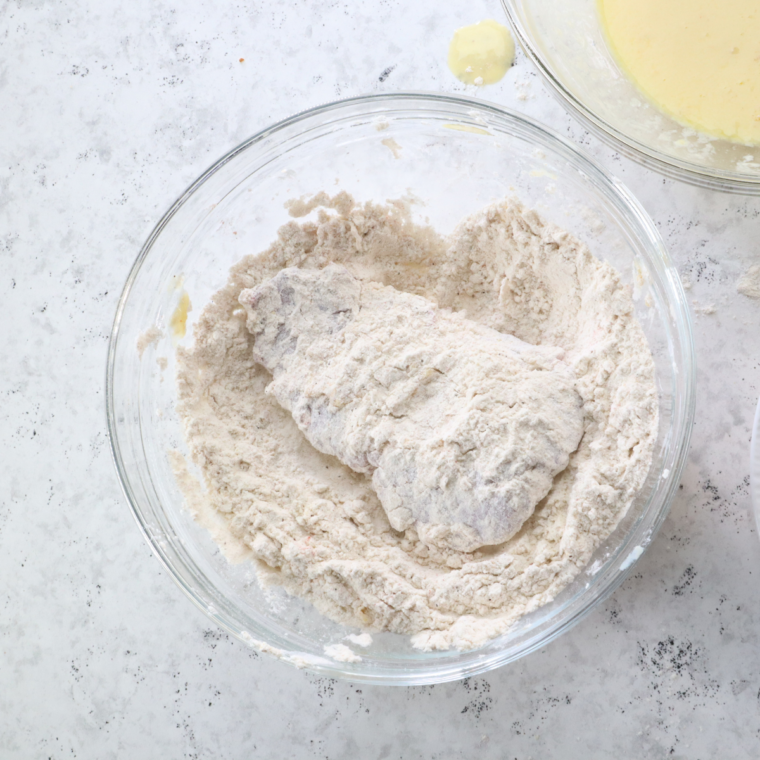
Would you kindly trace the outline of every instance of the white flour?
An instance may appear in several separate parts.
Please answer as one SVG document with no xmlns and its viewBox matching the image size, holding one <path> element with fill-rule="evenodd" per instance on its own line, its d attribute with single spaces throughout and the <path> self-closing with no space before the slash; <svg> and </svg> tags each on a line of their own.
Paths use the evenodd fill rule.
<svg viewBox="0 0 760 760">
<path fill-rule="evenodd" d="M 749 267 L 745 273 L 740 278 L 737 283 L 736 289 L 741 294 L 751 298 L 760 298 L 760 265 L 755 264 Z"/>
<path fill-rule="evenodd" d="M 182 479 L 201 523 L 213 530 L 213 520 L 225 523 L 226 553 L 251 556 L 263 583 L 275 583 L 313 603 L 323 614 L 348 625 L 413 635 L 413 645 L 424 649 L 473 648 L 508 628 L 517 618 L 549 601 L 584 568 L 595 548 L 611 533 L 646 479 L 657 429 L 657 402 L 652 359 L 629 294 L 612 268 L 594 258 L 579 241 L 511 201 L 496 204 L 465 220 L 446 241 L 430 229 L 413 226 L 404 203 L 355 205 L 344 193 L 331 200 L 323 193 L 311 203 L 294 202 L 290 213 L 302 217 L 318 205 L 335 209 L 334 215 L 320 209 L 317 222 L 289 223 L 280 230 L 278 239 L 264 254 L 249 257 L 234 267 L 228 284 L 204 311 L 196 328 L 194 348 L 179 351 L 179 409 L 192 459 L 204 475 L 205 500 Z M 334 261 L 358 277 L 424 297 L 486 326 L 537 345 L 561 347 L 576 377 L 576 389 L 583 402 L 583 439 L 547 495 L 515 536 L 499 546 L 464 552 L 423 543 L 413 526 L 402 533 L 392 528 L 369 479 L 310 445 L 291 417 L 264 389 L 273 378 L 253 360 L 253 341 L 237 296 L 290 266 L 320 270 Z"/>
</svg>

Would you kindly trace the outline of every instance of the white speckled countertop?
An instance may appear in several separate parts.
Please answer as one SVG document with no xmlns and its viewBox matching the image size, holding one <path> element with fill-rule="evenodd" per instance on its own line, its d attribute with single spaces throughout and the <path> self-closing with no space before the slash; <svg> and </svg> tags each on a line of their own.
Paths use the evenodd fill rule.
<svg viewBox="0 0 760 760">
<path fill-rule="evenodd" d="M 502 83 L 478 91 L 478 96 L 531 114 L 582 144 L 633 189 L 654 218 L 690 288 L 689 299 L 716 312 L 695 314 L 699 374 L 697 415 L 691 456 L 670 516 L 631 577 L 606 604 L 545 649 L 481 678 L 428 688 L 378 688 L 321 679 L 250 651 L 215 628 L 189 603 L 149 553 L 122 496 L 108 450 L 103 395 L 107 339 L 118 295 L 141 244 L 170 202 L 210 163 L 260 128 L 299 110 L 348 95 L 405 89 L 466 91 L 445 68 L 447 44 L 455 27 L 503 14 L 496 0 L 440 3 L 381 0 L 354 2 L 248 0 L 239 3 L 159 0 L 6 0 L 0 3 L 0 294 L 4 316 L 0 344 L 0 748 L 1 760 L 82 758 L 419 758 L 434 759 L 739 758 L 760 756 L 760 547 L 751 512 L 748 483 L 750 433 L 760 378 L 760 302 L 736 294 L 736 279 L 760 257 L 760 201 L 702 191 L 664 179 L 623 159 L 584 132 L 554 101 L 522 55 Z"/>
</svg>

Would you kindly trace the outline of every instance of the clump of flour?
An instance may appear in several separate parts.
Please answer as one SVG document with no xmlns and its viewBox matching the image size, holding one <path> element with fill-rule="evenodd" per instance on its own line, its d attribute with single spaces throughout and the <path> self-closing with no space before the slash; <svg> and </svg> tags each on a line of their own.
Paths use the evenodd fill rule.
<svg viewBox="0 0 760 760">
<path fill-rule="evenodd" d="M 740 278 L 737 283 L 736 290 L 741 294 L 751 298 L 760 298 L 760 265 L 755 264 L 749 267 L 745 273 Z"/>
<path fill-rule="evenodd" d="M 216 294 L 199 319 L 192 349 L 178 349 L 179 410 L 192 460 L 202 473 L 206 495 L 192 494 L 193 510 L 216 535 L 224 535 L 224 552 L 252 558 L 262 584 L 276 584 L 314 604 L 324 614 L 351 627 L 410 634 L 414 645 L 422 649 L 473 648 L 507 629 L 517 618 L 553 599 L 584 567 L 596 547 L 611 533 L 643 484 L 652 458 L 658 416 L 653 362 L 643 331 L 635 318 L 630 294 L 611 267 L 599 261 L 576 239 L 513 201 L 498 202 L 464 220 L 448 238 L 412 223 L 407 203 L 357 204 L 345 193 L 292 204 L 291 214 L 303 217 L 319 205 L 317 221 L 290 222 L 279 229 L 278 238 L 263 254 L 247 257 L 232 269 L 228 285 Z M 354 276 L 422 296 L 482 324 L 534 344 L 561 347 L 577 378 L 576 388 L 583 401 L 583 437 L 569 463 L 519 532 L 504 544 L 467 552 L 422 543 L 413 527 L 401 532 L 393 530 L 368 478 L 313 448 L 288 413 L 265 390 L 272 376 L 253 360 L 253 340 L 237 297 L 288 267 L 320 270 L 332 262 L 345 266 Z M 179 467 L 188 492 L 187 473 Z"/>
</svg>

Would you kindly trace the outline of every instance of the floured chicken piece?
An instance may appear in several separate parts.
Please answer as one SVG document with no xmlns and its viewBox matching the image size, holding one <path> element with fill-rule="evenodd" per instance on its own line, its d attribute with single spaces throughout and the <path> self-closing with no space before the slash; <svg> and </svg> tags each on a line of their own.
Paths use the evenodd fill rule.
<svg viewBox="0 0 760 760">
<path fill-rule="evenodd" d="M 344 266 L 331 264 L 321 270 L 286 269 L 254 288 L 242 291 L 239 300 L 247 312 L 247 327 L 254 337 L 254 359 L 274 375 L 267 390 L 287 410 L 316 450 L 332 455 L 357 472 L 368 474 L 393 527 L 400 532 L 414 526 L 423 542 L 464 552 L 504 542 L 516 534 L 551 488 L 554 477 L 566 467 L 583 434 L 583 407 L 572 370 L 563 362 L 563 349 L 532 345 L 439 308 L 425 298 L 354 277 Z"/>
</svg>

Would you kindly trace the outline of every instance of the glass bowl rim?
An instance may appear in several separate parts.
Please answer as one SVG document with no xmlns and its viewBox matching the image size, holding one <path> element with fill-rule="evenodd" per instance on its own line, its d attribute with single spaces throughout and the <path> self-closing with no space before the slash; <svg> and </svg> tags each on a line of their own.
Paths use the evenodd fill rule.
<svg viewBox="0 0 760 760">
<path fill-rule="evenodd" d="M 683 389 L 680 407 L 682 422 L 680 439 L 670 446 L 673 460 L 660 508 L 643 530 L 640 525 L 639 541 L 647 546 L 666 517 L 688 454 L 695 408 L 696 365 L 692 324 L 684 292 L 666 248 L 652 220 L 638 201 L 624 185 L 574 143 L 534 119 L 495 104 L 472 98 L 431 92 L 408 91 L 365 95 L 329 102 L 297 113 L 259 131 L 221 157 L 192 182 L 164 214 L 148 236 L 129 272 L 117 306 L 109 339 L 106 369 L 106 417 L 111 452 L 120 485 L 139 528 L 153 553 L 170 576 L 197 608 L 234 637 L 261 651 L 272 651 L 268 642 L 260 642 L 236 628 L 222 614 L 209 609 L 208 601 L 201 598 L 196 589 L 188 585 L 146 523 L 141 506 L 133 493 L 118 438 L 114 393 L 114 375 L 121 320 L 134 285 L 143 264 L 163 230 L 188 199 L 213 175 L 242 152 L 285 129 L 316 116 L 325 115 L 361 105 L 419 102 L 464 107 L 506 120 L 549 142 L 557 153 L 570 152 L 575 160 L 580 162 L 638 225 L 638 231 L 646 234 L 646 248 L 660 261 L 671 287 L 669 304 L 679 339 Z M 515 650 L 503 649 L 478 659 L 476 649 L 469 653 L 451 650 L 457 654 L 473 654 L 473 661 L 466 663 L 436 661 L 437 670 L 431 671 L 421 662 L 415 662 L 406 674 L 394 669 L 387 674 L 357 669 L 355 665 L 300 663 L 298 656 L 284 651 L 278 653 L 283 659 L 320 675 L 367 683 L 399 685 L 420 685 L 446 682 L 480 674 L 515 660 L 545 645 L 576 624 L 609 596 L 628 577 L 641 553 L 641 547 L 637 546 L 604 574 L 599 573 L 586 589 L 595 588 L 597 594 L 589 595 L 577 611 L 550 627 L 547 633 Z M 630 533 L 625 543 L 632 543 Z"/>
<path fill-rule="evenodd" d="M 561 82 L 550 65 L 538 50 L 526 28 L 522 23 L 515 8 L 515 0 L 501 0 L 501 4 L 511 28 L 515 33 L 523 50 L 536 67 L 557 99 L 583 126 L 608 145 L 636 162 L 669 178 L 685 182 L 700 187 L 728 193 L 753 196 L 760 195 L 760 178 L 726 171 L 715 170 L 669 156 L 630 136 L 616 128 L 600 117 Z"/>
</svg>

